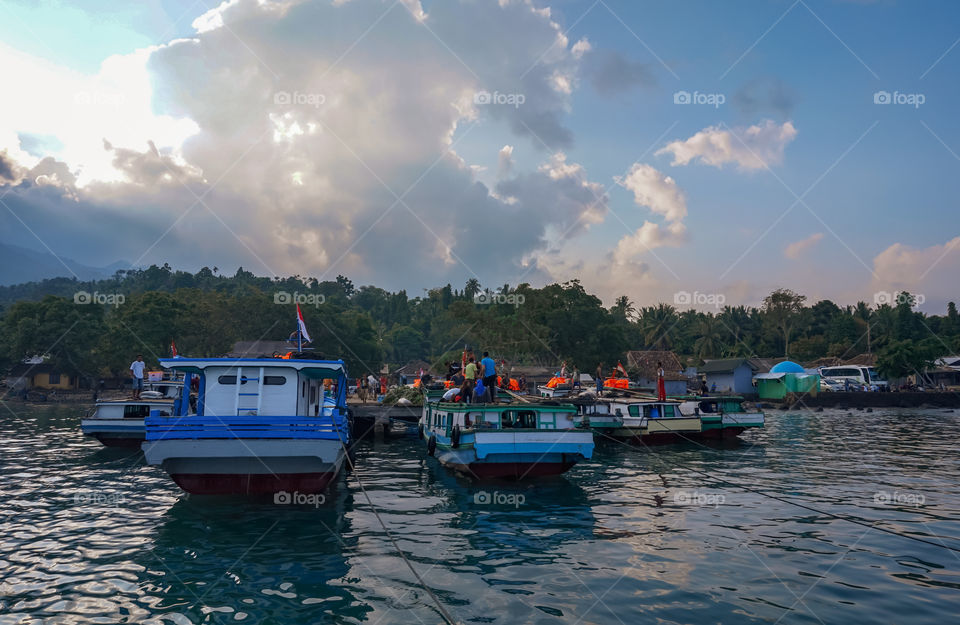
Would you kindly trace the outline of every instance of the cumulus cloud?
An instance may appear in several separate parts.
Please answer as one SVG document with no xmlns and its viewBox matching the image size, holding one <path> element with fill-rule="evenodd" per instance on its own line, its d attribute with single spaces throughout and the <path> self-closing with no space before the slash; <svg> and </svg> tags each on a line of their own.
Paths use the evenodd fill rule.
<svg viewBox="0 0 960 625">
<path fill-rule="evenodd" d="M 696 159 L 706 164 L 719 168 L 729 163 L 734 163 L 742 170 L 755 170 L 782 163 L 786 146 L 796 137 L 797 131 L 791 122 L 787 121 L 779 125 L 770 119 L 747 128 L 731 129 L 714 126 L 702 130 L 685 140 L 674 141 L 659 150 L 656 154 L 672 154 L 673 158 L 672 165 L 687 165 Z"/>
<path fill-rule="evenodd" d="M 788 244 L 784 250 L 784 257 L 791 259 L 799 259 L 802 255 L 821 241 L 824 235 L 820 231 L 798 241 Z"/>
<path fill-rule="evenodd" d="M 942 244 L 937 244 L 922 248 L 917 248 L 901 243 L 894 243 L 873 258 L 874 281 L 872 286 L 875 291 L 884 291 L 893 292 L 905 290 L 915 294 L 922 294 L 929 310 L 941 312 L 947 301 L 956 301 L 957 294 L 955 290 L 956 276 L 960 274 L 960 235 Z"/>
<path fill-rule="evenodd" d="M 54 249 L 89 264 L 107 264 L 119 258 L 188 266 L 240 264 L 263 273 L 307 273 L 326 278 L 342 273 L 390 287 L 410 286 L 411 267 L 417 267 L 417 285 L 476 277 L 495 284 L 516 273 L 532 255 L 549 250 L 604 219 L 608 207 L 603 188 L 558 149 L 573 140 L 563 121 L 587 45 L 572 46 L 549 13 L 529 2 L 434 2 L 426 14 L 418 3 L 332 2 L 229 0 L 197 19 L 194 36 L 107 61 L 96 77 L 79 76 L 34 60 L 31 65 L 59 87 L 55 97 L 69 100 L 73 117 L 46 130 L 38 121 L 63 111 L 47 106 L 36 119 L 0 103 L 0 149 L 7 147 L 22 170 L 40 164 L 20 149 L 14 131 L 49 132 L 66 146 L 33 180 L 11 189 L 5 201 Z M 510 152 L 501 153 L 501 174 L 493 190 L 482 184 L 456 151 L 457 137 L 475 122 L 511 141 L 519 136 L 544 155 L 536 171 L 517 171 Z M 524 96 L 505 104 L 477 98 L 477 93 Z M 0 213 L 0 226 L 9 231 L 22 226 L 8 214 Z M 25 118 L 26 128 L 1 126 Z M 75 91 L 89 95 L 74 102 Z M 376 21 L 368 36 L 354 43 Z"/>
<path fill-rule="evenodd" d="M 499 151 L 498 158 L 498 177 L 503 178 L 509 175 L 513 171 L 514 163 L 512 156 L 514 148 L 510 145 L 506 145 Z"/>
<path fill-rule="evenodd" d="M 686 228 L 683 221 L 687 214 L 686 197 L 673 178 L 646 164 L 635 163 L 624 177 L 617 179 L 618 184 L 633 192 L 635 204 L 663 217 L 668 222 L 665 226 L 648 220 L 632 234 L 620 239 L 612 255 L 613 261 L 621 266 L 639 254 L 659 247 L 680 245 L 686 241 Z"/>
</svg>

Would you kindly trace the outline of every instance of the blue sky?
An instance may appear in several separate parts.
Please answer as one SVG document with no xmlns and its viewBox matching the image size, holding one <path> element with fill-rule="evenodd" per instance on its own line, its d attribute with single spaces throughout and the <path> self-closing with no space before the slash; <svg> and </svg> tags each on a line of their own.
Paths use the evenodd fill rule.
<svg viewBox="0 0 960 625">
<path fill-rule="evenodd" d="M 238 237 L 227 253 L 212 246 L 206 255 L 192 246 L 182 221 L 166 235 L 169 222 L 151 215 L 133 224 L 130 231 L 143 239 L 136 247 L 78 246 L 39 217 L 61 209 L 22 185 L 6 200 L 15 216 L 5 220 L 0 241 L 51 250 L 87 263 L 170 261 L 193 269 L 203 264 L 242 265 L 259 273 L 283 273 L 299 265 L 282 260 L 315 243 L 324 249 L 306 254 L 304 272 L 353 274 L 357 281 L 418 290 L 436 280 L 459 282 L 476 275 L 489 285 L 579 278 L 609 301 L 622 292 L 642 303 L 669 301 L 678 290 L 724 293 L 728 303 L 755 303 L 772 288 L 783 286 L 845 303 L 904 288 L 925 294 L 929 309 L 955 297 L 955 270 L 960 267 L 956 200 L 960 172 L 960 129 L 955 111 L 960 100 L 960 9 L 954 2 L 756 0 L 728 4 L 708 1 L 517 1 L 502 11 L 495 3 L 422 2 L 423 27 L 406 29 L 419 8 L 414 0 L 393 11 L 389 2 L 354 0 L 348 5 L 305 11 L 295 26 L 247 1 L 214 12 L 227 25 L 207 29 L 192 23 L 217 7 L 204 1 L 151 1 L 117 9 L 116 2 L 5 2 L 0 44 L 41 64 L 57 76 L 106 76 L 104 60 L 142 54 L 142 60 L 116 75 L 129 76 L 140 66 L 149 92 L 149 111 L 116 116 L 117 130 L 102 130 L 116 173 L 92 131 L 88 137 L 33 122 L 17 128 L 17 108 L 10 124 L 19 146 L 0 145 L 8 154 L 25 154 L 22 171 L 34 171 L 35 161 L 47 153 L 79 175 L 72 199 L 96 216 L 134 201 L 167 202 L 175 219 L 191 201 L 132 177 L 146 175 L 116 165 L 147 166 L 123 148 L 146 154 L 145 139 L 155 141 L 161 161 L 209 186 L 216 201 L 244 198 L 248 216 L 272 214 L 271 201 L 290 205 L 269 221 L 273 238 L 245 232 L 211 204 L 210 212 L 225 238 Z M 255 75 L 278 84 L 311 63 L 336 65 L 312 75 L 325 82 L 361 80 L 382 70 L 381 64 L 410 72 L 410 103 L 379 103 L 397 95 L 366 85 L 371 109 L 398 114 L 394 125 L 357 113 L 335 127 L 367 126 L 398 148 L 366 152 L 368 130 L 342 136 L 322 120 L 323 153 L 344 149 L 339 161 L 353 157 L 364 161 L 355 171 L 343 172 L 332 189 L 326 181 L 303 198 L 265 177 L 248 188 L 251 173 L 236 181 L 213 184 L 230 164 L 213 158 L 218 150 L 243 152 L 231 133 L 217 126 L 218 109 L 240 127 L 272 114 L 245 108 L 248 95 L 220 102 L 202 87 L 230 74 L 229 91 Z M 491 195 L 456 210 L 514 216 L 514 224 L 540 224 L 552 214 L 549 201 L 580 207 L 557 218 L 558 232 L 529 232 L 530 237 L 476 233 L 490 239 L 483 247 L 456 233 L 459 217 L 438 209 L 408 235 L 425 231 L 437 240 L 410 243 L 431 253 L 399 272 L 377 254 L 379 237 L 403 237 L 409 223 L 379 231 L 394 222 L 366 209 L 392 203 L 433 161 L 426 148 L 443 140 L 431 121 L 415 121 L 419 112 L 441 118 L 452 102 L 434 103 L 432 84 L 440 94 L 452 84 L 523 92 L 532 83 L 523 112 L 478 108 L 455 118 L 451 150 L 474 173 L 463 179 L 445 161 L 420 182 L 410 201 L 444 203 L 443 193 L 458 193 L 480 183 Z M 669 144 L 704 132 L 735 147 L 750 127 L 795 128 L 795 136 L 773 145 L 763 167 L 746 167 L 734 158 L 707 164 L 698 152 L 685 165 Z M 663 205 L 637 199 L 634 188 L 615 181 L 639 164 L 656 170 L 657 181 L 681 190 L 687 216 L 665 221 Z M 290 163 L 308 163 L 324 179 L 308 132 L 301 137 L 303 154 L 270 150 L 271 176 L 304 175 Z M 652 245 L 619 243 L 644 226 L 678 224 L 684 232 Z M 498 151 L 512 145 L 512 176 L 505 187 L 521 199 L 499 197 Z M 308 228 L 342 228 L 340 240 L 355 241 L 353 249 L 304 233 Z M 687 92 L 724 100 L 721 104 L 675 104 L 675 93 Z M 528 132 L 531 120 L 553 119 L 566 131 Z M 305 129 L 314 110 L 274 123 Z M 297 29 L 316 31 L 316 39 L 285 48 Z M 536 91 L 556 74 L 571 83 L 555 92 Z M 886 92 L 914 103 L 875 104 L 875 93 Z M 587 193 L 608 192 L 596 219 Z M 423 156 L 404 158 L 402 146 L 424 142 Z M 506 13 L 550 7 L 526 22 Z M 497 264 L 486 260 L 503 245 L 512 262 Z M 550 23 L 566 40 L 550 44 Z M 567 166 L 547 167 L 560 152 Z M 370 245 L 370 261 L 353 256 Z M 138 135 L 131 128 L 146 124 L 150 133 Z M 110 89 L 89 96 L 109 101 Z M 416 102 L 430 92 L 430 107 Z"/>
</svg>

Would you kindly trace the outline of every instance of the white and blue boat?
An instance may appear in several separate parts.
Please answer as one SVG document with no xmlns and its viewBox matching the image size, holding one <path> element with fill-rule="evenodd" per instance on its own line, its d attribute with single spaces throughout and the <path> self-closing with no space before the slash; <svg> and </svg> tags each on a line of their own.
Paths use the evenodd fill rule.
<svg viewBox="0 0 960 625">
<path fill-rule="evenodd" d="M 176 411 L 169 416 L 149 416 L 146 420 L 146 439 L 142 446 L 148 464 L 162 467 L 183 490 L 195 494 L 243 494 L 316 493 L 325 489 L 341 469 L 352 438 L 346 405 L 347 373 L 343 361 L 266 358 L 173 358 L 160 360 L 162 366 L 185 374 L 185 387 L 189 388 L 193 376 L 199 376 L 199 391 L 195 410 L 191 410 L 189 401 L 178 401 Z M 325 391 L 325 381 L 331 385 L 331 392 Z"/>
<path fill-rule="evenodd" d="M 106 399 L 98 401 L 88 415 L 81 419 L 81 430 L 84 435 L 94 438 L 107 447 L 131 447 L 138 448 L 145 439 L 145 418 L 152 414 L 169 416 L 175 411 L 175 405 L 183 393 L 183 381 L 175 379 L 163 379 L 159 380 L 145 381 L 141 399 Z"/>
<path fill-rule="evenodd" d="M 577 428 L 574 421 L 578 409 L 568 404 L 465 404 L 427 401 L 424 406 L 418 429 L 430 455 L 434 456 L 444 465 L 460 472 L 479 478 L 521 478 L 562 474 L 579 462 L 592 457 L 594 443 L 592 431 Z"/>
</svg>

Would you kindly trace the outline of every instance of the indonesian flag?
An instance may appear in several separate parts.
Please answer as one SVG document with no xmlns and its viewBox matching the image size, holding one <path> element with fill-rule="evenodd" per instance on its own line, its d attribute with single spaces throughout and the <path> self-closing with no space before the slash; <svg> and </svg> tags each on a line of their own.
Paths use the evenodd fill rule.
<svg viewBox="0 0 960 625">
<path fill-rule="evenodd" d="M 304 341 L 310 342 L 311 339 L 307 330 L 299 303 L 296 304 L 297 310 L 297 317 L 298 329 Z"/>
<path fill-rule="evenodd" d="M 619 360 L 616 369 L 621 375 L 626 376 L 627 372 Z"/>
<path fill-rule="evenodd" d="M 178 355 L 177 349 L 174 341 L 171 341 L 170 350 L 171 348 L 171 356 L 173 357 L 177 357 Z"/>
</svg>

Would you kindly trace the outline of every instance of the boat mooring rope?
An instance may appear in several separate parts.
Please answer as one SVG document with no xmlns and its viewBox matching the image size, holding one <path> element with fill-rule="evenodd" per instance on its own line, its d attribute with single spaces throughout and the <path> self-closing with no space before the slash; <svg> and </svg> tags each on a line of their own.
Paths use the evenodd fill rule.
<svg viewBox="0 0 960 625">
<path fill-rule="evenodd" d="M 337 428 L 337 434 L 347 462 L 351 471 L 358 483 L 368 505 L 396 551 L 417 580 L 419 584 L 431 598 L 441 616 L 448 625 L 458 625 L 456 622 L 410 562 L 404 553 L 399 547 L 392 533 L 382 519 L 377 509 L 374 505 L 352 460 L 349 452 L 340 434 L 339 428 Z"/>
<path fill-rule="evenodd" d="M 826 516 L 865 527 L 895 536 L 912 540 L 959 553 L 960 549 L 942 542 L 937 542 L 909 534 L 902 533 L 877 525 L 882 519 L 875 520 L 834 513 L 764 492 L 739 483 L 734 483 L 706 472 L 685 465 L 679 462 L 673 463 L 686 470 L 693 472 L 735 488 L 739 488 L 746 491 Z M 661 426 L 688 441 L 714 452 L 719 451 L 686 436 L 681 432 L 673 429 L 659 420 Z M 602 437 L 630 447 L 630 445 L 608 435 L 604 433 L 599 433 Z M 655 453 L 653 449 L 640 438 L 640 442 L 650 451 Z M 933 535 L 942 541 L 944 537 Z M 958 540 L 952 537 L 945 537 L 950 540 Z"/>
</svg>

